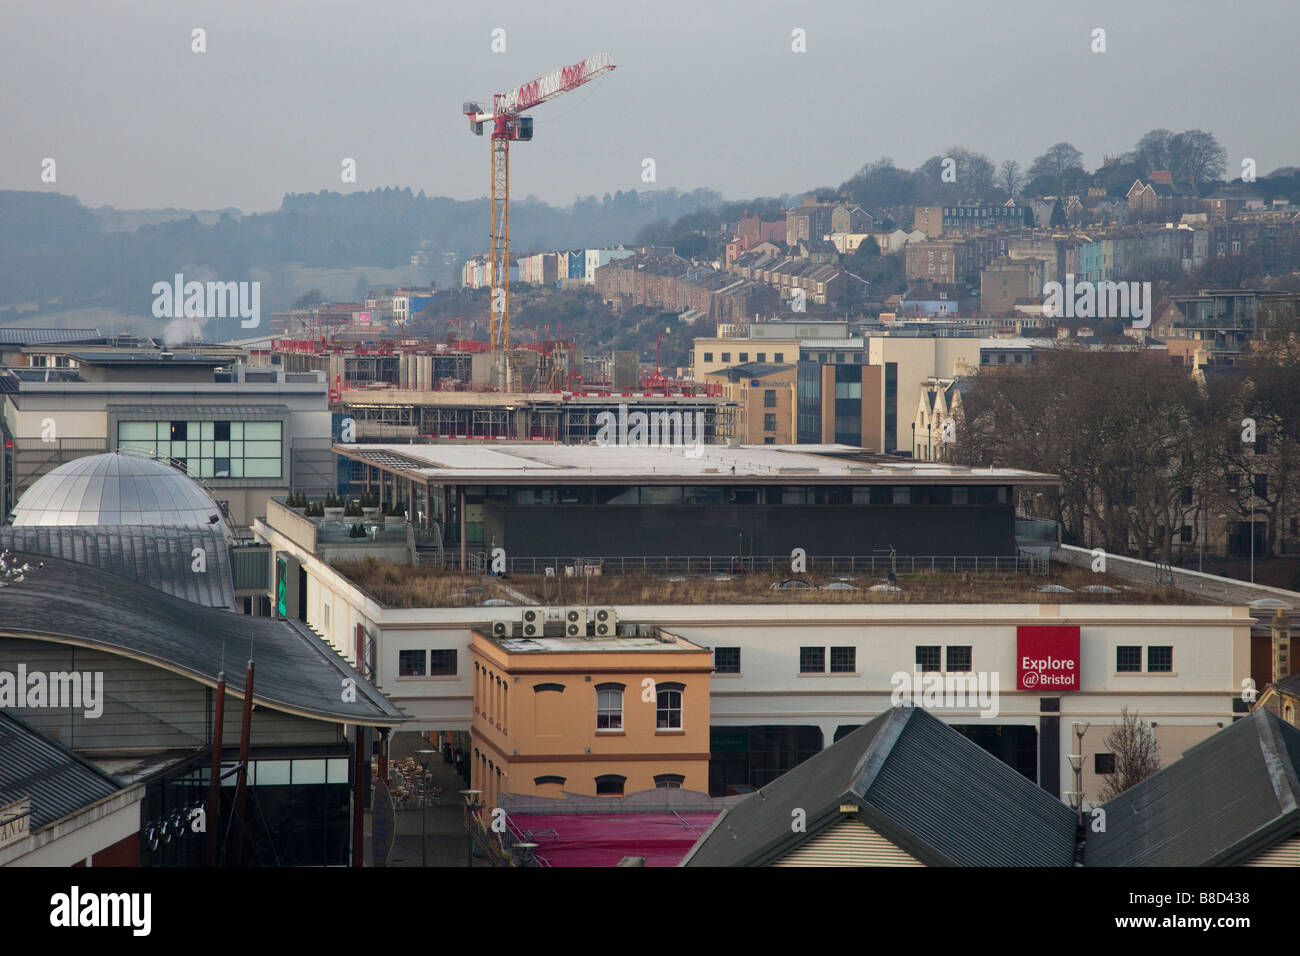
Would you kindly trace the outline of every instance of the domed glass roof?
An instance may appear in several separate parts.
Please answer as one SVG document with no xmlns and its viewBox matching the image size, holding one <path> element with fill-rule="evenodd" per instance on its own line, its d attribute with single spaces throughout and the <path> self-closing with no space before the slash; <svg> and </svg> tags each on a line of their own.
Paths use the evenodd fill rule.
<svg viewBox="0 0 1300 956">
<path fill-rule="evenodd" d="M 169 465 L 152 459 L 116 453 L 82 457 L 59 466 L 37 480 L 19 499 L 14 511 L 14 526 L 77 526 L 100 525 L 208 526 L 212 515 L 220 515 L 219 508 L 203 488 Z"/>
</svg>

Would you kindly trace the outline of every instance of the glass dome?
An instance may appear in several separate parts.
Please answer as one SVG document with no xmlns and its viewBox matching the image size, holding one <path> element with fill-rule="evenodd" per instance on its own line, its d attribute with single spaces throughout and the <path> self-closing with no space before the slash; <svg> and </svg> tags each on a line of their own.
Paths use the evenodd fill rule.
<svg viewBox="0 0 1300 956">
<path fill-rule="evenodd" d="M 57 467 L 37 480 L 19 499 L 13 513 L 13 526 L 90 526 L 101 525 L 208 526 L 213 515 L 220 515 L 219 508 L 205 490 L 181 472 L 157 460 L 119 453 L 84 456 Z M 222 530 L 226 531 L 224 520 L 218 520 Z"/>
</svg>

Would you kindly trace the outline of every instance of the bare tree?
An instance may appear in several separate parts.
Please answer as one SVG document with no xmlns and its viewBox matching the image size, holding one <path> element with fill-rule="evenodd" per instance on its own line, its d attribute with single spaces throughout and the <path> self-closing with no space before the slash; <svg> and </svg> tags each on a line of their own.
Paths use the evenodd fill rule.
<svg viewBox="0 0 1300 956">
<path fill-rule="evenodd" d="M 1121 712 L 1122 721 L 1105 739 L 1103 744 L 1115 757 L 1115 772 L 1103 781 L 1099 792 L 1104 802 L 1108 801 L 1135 785 L 1157 773 L 1161 768 L 1158 745 L 1152 728 L 1135 713 L 1130 715 L 1126 706 Z"/>
<path fill-rule="evenodd" d="M 1172 137 L 1169 141 L 1170 166 L 1175 179 L 1187 181 L 1219 180 L 1224 174 L 1226 167 L 1227 152 L 1218 142 L 1213 134 L 1199 130 L 1187 130 Z"/>
<path fill-rule="evenodd" d="M 1017 161 L 1008 159 L 1000 164 L 997 182 L 997 186 L 1008 194 L 1008 198 L 1015 198 L 1023 187 L 1025 182 L 1025 178 Z"/>
</svg>

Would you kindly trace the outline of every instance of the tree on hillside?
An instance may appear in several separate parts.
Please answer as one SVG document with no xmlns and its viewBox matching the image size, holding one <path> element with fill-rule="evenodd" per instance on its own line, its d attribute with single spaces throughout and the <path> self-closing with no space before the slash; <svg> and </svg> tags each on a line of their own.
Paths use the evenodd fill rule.
<svg viewBox="0 0 1300 956">
<path fill-rule="evenodd" d="M 1068 225 L 1068 220 L 1063 207 L 1062 201 L 1058 198 L 1053 207 L 1049 223 L 1049 228 L 1061 228 Z"/>
<path fill-rule="evenodd" d="M 1155 129 L 1148 132 L 1141 137 L 1130 154 L 1125 158 L 1138 166 L 1138 177 L 1147 177 L 1154 170 L 1169 170 L 1171 165 L 1170 143 L 1174 135 L 1171 131 L 1164 129 Z"/>
<path fill-rule="evenodd" d="M 1061 186 L 1070 175 L 1083 173 L 1082 152 L 1067 142 L 1061 142 L 1052 146 L 1043 154 L 1036 158 L 1027 173 L 1029 181 L 1048 180 L 1058 184 L 1058 192 L 1065 191 Z"/>
<path fill-rule="evenodd" d="M 997 187 L 1007 194 L 1008 198 L 1014 198 L 1019 194 L 1025 183 L 1025 178 L 1017 161 L 1008 159 L 1000 165 L 996 183 Z"/>
<path fill-rule="evenodd" d="M 1115 773 L 1106 776 L 1100 788 L 1100 794 L 1103 801 L 1109 801 L 1133 786 L 1152 776 L 1160 770 L 1159 747 L 1152 727 L 1135 713 L 1131 715 L 1125 706 L 1121 712 L 1121 723 L 1104 739 L 1103 746 L 1114 755 Z"/>
<path fill-rule="evenodd" d="M 1188 130 L 1173 136 L 1169 141 L 1170 169 L 1176 181 L 1184 182 L 1199 182 L 1221 180 L 1226 168 L 1227 152 L 1211 133 L 1198 130 Z"/>
</svg>

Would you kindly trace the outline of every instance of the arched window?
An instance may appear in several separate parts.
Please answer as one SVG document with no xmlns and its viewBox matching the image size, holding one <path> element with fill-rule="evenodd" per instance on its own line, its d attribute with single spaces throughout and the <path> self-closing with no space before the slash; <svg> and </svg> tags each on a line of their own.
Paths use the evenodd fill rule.
<svg viewBox="0 0 1300 956">
<path fill-rule="evenodd" d="M 595 777 L 596 791 L 597 795 L 612 795 L 623 796 L 626 777 L 615 774 L 607 774 Z"/>
<path fill-rule="evenodd" d="M 549 784 L 564 785 L 566 781 L 566 777 L 555 775 L 545 775 L 534 778 L 534 784 L 539 786 Z"/>
<path fill-rule="evenodd" d="M 683 775 L 677 774 L 665 773 L 656 775 L 653 778 L 657 789 L 681 789 L 685 779 Z"/>
<path fill-rule="evenodd" d="M 1294 709 L 1293 705 L 1287 704 L 1284 709 L 1284 719 L 1289 723 L 1295 725 L 1296 721 Z"/>
<path fill-rule="evenodd" d="M 607 682 L 596 685 L 597 699 L 597 731 L 621 731 L 623 727 L 623 694 L 625 685 L 621 683 Z"/>
<path fill-rule="evenodd" d="M 679 683 L 661 683 L 656 686 L 657 707 L 656 718 L 656 729 L 661 730 L 679 730 L 683 728 L 683 697 L 684 685 Z"/>
</svg>

